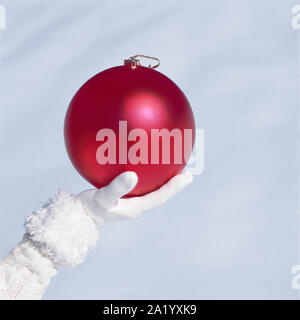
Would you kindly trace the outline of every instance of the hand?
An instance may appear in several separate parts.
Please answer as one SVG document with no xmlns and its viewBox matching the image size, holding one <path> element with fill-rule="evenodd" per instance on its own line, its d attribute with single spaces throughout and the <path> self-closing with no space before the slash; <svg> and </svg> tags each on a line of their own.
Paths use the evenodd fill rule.
<svg viewBox="0 0 300 320">
<path fill-rule="evenodd" d="M 141 197 L 123 198 L 122 197 L 131 191 L 136 185 L 138 181 L 137 175 L 133 172 L 128 171 L 121 174 L 117 177 L 107 186 L 103 188 L 85 191 L 76 196 L 81 199 L 81 203 L 89 215 L 100 225 L 106 220 L 120 219 L 125 218 L 135 218 L 140 215 L 143 211 L 153 208 L 166 202 L 167 201 L 179 192 L 186 186 L 192 182 L 193 178 L 190 173 L 182 173 L 174 177 L 159 189 Z"/>
</svg>

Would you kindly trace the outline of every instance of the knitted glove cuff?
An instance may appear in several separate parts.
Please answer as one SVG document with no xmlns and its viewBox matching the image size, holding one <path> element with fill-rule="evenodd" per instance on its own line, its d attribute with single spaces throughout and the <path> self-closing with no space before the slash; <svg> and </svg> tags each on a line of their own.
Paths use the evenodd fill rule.
<svg viewBox="0 0 300 320">
<path fill-rule="evenodd" d="M 25 238 L 30 240 L 39 248 L 43 255 L 51 259 L 55 265 L 75 266 L 83 261 L 90 250 L 96 246 L 99 235 L 98 229 L 94 221 L 85 211 L 79 198 L 60 190 L 57 196 L 51 198 L 43 205 L 41 209 L 32 213 L 27 219 L 25 224 L 26 232 Z"/>
</svg>

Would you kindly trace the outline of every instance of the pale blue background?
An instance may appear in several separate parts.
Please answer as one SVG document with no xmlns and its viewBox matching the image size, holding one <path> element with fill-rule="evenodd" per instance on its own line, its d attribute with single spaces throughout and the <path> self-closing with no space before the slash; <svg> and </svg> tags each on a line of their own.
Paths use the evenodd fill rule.
<svg viewBox="0 0 300 320">
<path fill-rule="evenodd" d="M 7 29 L 1 32 L 1 161 L 1 178 L 0 253 L 3 257 L 22 236 L 24 217 L 60 188 L 76 193 L 91 187 L 74 170 L 66 154 L 62 135 L 64 115 L 70 99 L 83 82 L 96 73 L 122 63 L 123 59 L 137 53 L 153 55 L 161 59 L 160 71 L 175 81 L 185 92 L 193 108 L 198 128 L 205 128 L 205 170 L 187 189 L 167 204 L 146 214 L 138 220 L 105 225 L 99 246 L 88 257 L 85 263 L 72 270 L 63 269 L 53 280 L 45 296 L 46 299 L 144 299 L 157 298 L 230 299 L 297 298 L 297 292 L 291 288 L 291 266 L 300 263 L 297 253 L 298 221 L 298 136 L 298 40 L 300 31 L 291 29 L 291 9 L 298 1 L 278 0 L 253 0 L 143 1 L 139 0 L 99 1 L 94 0 L 68 1 L 1 0 L 7 11 Z"/>
</svg>

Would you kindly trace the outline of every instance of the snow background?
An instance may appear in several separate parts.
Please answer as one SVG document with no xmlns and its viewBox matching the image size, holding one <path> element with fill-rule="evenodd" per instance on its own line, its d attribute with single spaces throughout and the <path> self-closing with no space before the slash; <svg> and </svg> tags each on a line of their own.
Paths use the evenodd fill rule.
<svg viewBox="0 0 300 320">
<path fill-rule="evenodd" d="M 63 124 L 65 111 L 74 93 L 88 78 L 105 69 L 120 64 L 131 55 L 141 53 L 156 56 L 161 59 L 160 71 L 175 81 L 187 95 L 193 108 L 197 127 L 205 129 L 205 168 L 202 176 L 196 176 L 193 184 L 166 205 L 147 213 L 138 220 L 104 225 L 99 246 L 88 257 L 85 263 L 74 269 L 62 269 L 52 281 L 44 299 L 292 299 L 297 299 L 297 292 L 291 288 L 291 267 L 300 263 L 298 252 L 298 141 L 298 47 L 300 30 L 291 29 L 291 8 L 298 2 L 286 0 L 242 0 L 154 1 L 126 0 L 120 1 L 12 0 L 1 0 L 7 11 L 7 29 L 0 31 L 1 59 L 0 69 L 1 79 L 1 142 L 0 255 L 4 256 L 22 236 L 24 217 L 60 188 L 76 193 L 91 187 L 73 168 L 65 151 L 63 137 Z"/>
</svg>

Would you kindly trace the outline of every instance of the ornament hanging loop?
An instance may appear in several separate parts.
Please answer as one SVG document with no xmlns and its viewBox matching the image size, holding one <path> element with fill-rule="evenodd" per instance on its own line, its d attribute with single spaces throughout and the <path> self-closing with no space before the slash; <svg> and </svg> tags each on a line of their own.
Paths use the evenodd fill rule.
<svg viewBox="0 0 300 320">
<path fill-rule="evenodd" d="M 152 66 L 150 65 L 152 64 L 149 64 L 149 68 L 155 69 L 155 68 L 159 67 L 160 63 L 160 60 L 157 58 L 144 55 L 140 54 L 137 54 L 129 58 L 135 61 L 139 61 L 135 58 L 142 57 L 140 58 L 145 58 L 154 60 L 158 62 L 156 65 Z"/>
</svg>

